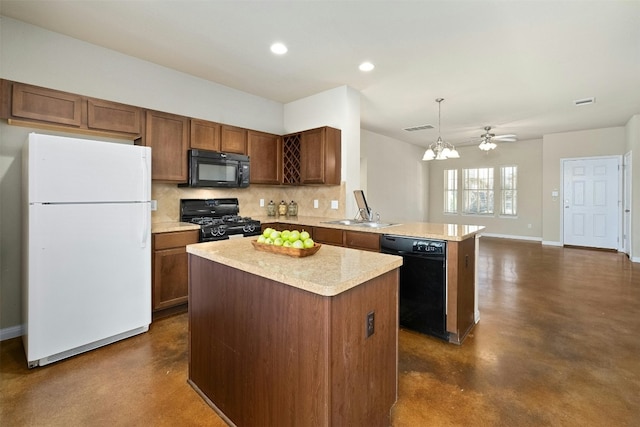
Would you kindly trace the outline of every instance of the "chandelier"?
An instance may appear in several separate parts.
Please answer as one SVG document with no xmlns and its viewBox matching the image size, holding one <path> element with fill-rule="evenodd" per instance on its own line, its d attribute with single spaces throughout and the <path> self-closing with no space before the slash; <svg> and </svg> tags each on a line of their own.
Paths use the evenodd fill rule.
<svg viewBox="0 0 640 427">
<path fill-rule="evenodd" d="M 427 161 L 435 159 L 438 160 L 442 160 L 450 158 L 459 158 L 460 156 L 454 146 L 448 143 L 443 141 L 440 134 L 440 118 L 441 102 L 445 99 L 441 98 L 437 98 L 436 101 L 438 104 L 438 138 L 436 142 L 431 144 L 425 152 L 422 160 Z"/>
</svg>

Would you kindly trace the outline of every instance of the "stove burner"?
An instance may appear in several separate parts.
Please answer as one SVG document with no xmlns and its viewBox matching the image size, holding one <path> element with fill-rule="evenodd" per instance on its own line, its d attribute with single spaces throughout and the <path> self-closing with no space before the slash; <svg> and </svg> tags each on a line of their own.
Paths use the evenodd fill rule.
<svg viewBox="0 0 640 427">
<path fill-rule="evenodd" d="M 230 235 L 254 236 L 260 234 L 261 229 L 259 221 L 238 215 L 239 210 L 238 199 L 234 198 L 229 198 L 225 199 L 181 199 L 181 221 L 200 225 L 200 242 L 228 239 Z"/>
</svg>

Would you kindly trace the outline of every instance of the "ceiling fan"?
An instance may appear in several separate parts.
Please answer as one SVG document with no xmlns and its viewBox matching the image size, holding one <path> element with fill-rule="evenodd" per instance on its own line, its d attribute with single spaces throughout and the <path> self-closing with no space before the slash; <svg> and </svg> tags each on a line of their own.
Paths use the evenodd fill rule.
<svg viewBox="0 0 640 427">
<path fill-rule="evenodd" d="M 497 147 L 496 143 L 492 141 L 512 142 L 517 141 L 516 135 L 514 134 L 496 135 L 490 132 L 492 128 L 489 126 L 484 127 L 485 133 L 480 136 L 480 141 L 479 148 L 484 151 L 489 151 Z"/>
</svg>

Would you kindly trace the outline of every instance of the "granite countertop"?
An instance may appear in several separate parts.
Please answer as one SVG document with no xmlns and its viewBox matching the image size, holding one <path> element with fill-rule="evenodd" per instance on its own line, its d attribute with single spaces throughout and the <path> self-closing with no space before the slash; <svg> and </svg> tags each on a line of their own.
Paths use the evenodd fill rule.
<svg viewBox="0 0 640 427">
<path fill-rule="evenodd" d="M 248 237 L 188 245 L 187 252 L 209 260 L 227 265 L 249 273 L 270 279 L 313 293 L 324 296 L 334 296 L 401 266 L 402 258 L 398 256 L 338 247 L 324 244 L 315 255 L 299 258 L 259 251 L 254 248 L 251 242 L 256 237 Z"/>
<path fill-rule="evenodd" d="M 327 223 L 327 221 L 332 221 L 337 219 L 322 217 L 305 216 L 293 217 L 282 217 L 258 216 L 252 218 L 260 220 L 263 223 L 275 222 L 291 224 L 299 229 L 305 226 L 323 227 L 379 234 L 390 234 L 411 237 L 452 241 L 462 241 L 472 237 L 484 230 L 485 226 L 416 222 L 399 223 L 391 226 L 375 229 L 365 227 L 334 224 Z"/>
<path fill-rule="evenodd" d="M 161 233 L 181 231 L 198 230 L 200 229 L 200 226 L 195 224 L 183 222 L 173 221 L 168 222 L 156 222 L 151 224 L 151 229 L 152 233 Z"/>
</svg>

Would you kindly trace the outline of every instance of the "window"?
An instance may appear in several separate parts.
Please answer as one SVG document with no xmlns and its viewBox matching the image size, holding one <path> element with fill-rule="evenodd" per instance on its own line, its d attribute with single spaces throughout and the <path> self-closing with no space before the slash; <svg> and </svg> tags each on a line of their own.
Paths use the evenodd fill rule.
<svg viewBox="0 0 640 427">
<path fill-rule="evenodd" d="M 463 169 L 463 212 L 467 214 L 493 214 L 494 210 L 494 172 L 493 168 L 477 168 L 473 169 Z"/>
<path fill-rule="evenodd" d="M 500 215 L 513 216 L 517 215 L 517 166 L 505 166 L 501 168 L 501 204 Z"/>
<path fill-rule="evenodd" d="M 457 177 L 458 177 L 457 168 L 452 170 L 444 170 L 444 213 L 457 213 L 458 182 Z"/>
</svg>

